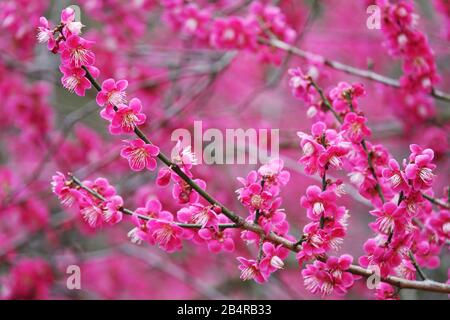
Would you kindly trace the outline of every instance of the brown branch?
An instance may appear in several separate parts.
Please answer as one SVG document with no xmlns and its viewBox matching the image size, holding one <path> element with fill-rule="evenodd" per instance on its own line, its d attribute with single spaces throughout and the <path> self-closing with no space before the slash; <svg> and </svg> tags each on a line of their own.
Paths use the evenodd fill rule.
<svg viewBox="0 0 450 320">
<path fill-rule="evenodd" d="M 107 199 L 100 194 L 94 190 L 88 187 L 79 179 L 75 176 L 70 173 L 67 175 L 72 179 L 72 183 L 80 187 L 99 200 L 103 202 L 107 202 Z M 124 207 L 118 208 L 121 213 L 131 216 L 135 216 L 143 220 L 147 220 L 148 221 L 153 219 L 148 216 L 136 213 L 132 210 L 128 209 Z M 194 229 L 199 229 L 203 226 L 199 224 L 194 224 L 175 222 L 173 223 L 183 228 Z M 225 223 L 218 225 L 220 229 L 237 228 L 237 225 L 233 223 Z"/>
</svg>

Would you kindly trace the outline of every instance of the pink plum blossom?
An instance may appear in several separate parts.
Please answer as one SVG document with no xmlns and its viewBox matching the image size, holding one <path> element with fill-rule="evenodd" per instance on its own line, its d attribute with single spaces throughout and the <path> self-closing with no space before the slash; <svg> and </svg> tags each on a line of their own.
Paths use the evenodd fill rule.
<svg viewBox="0 0 450 320">
<path fill-rule="evenodd" d="M 109 126 L 110 133 L 115 135 L 122 134 L 128 134 L 132 133 L 136 126 L 142 125 L 146 120 L 146 115 L 141 112 L 142 108 L 141 100 L 134 98 L 130 100 L 129 105 L 123 104 L 117 105 L 117 110 L 113 117 Z"/>
<path fill-rule="evenodd" d="M 93 65 L 95 61 L 95 54 L 91 50 L 93 42 L 84 39 L 76 35 L 71 35 L 61 44 L 61 58 L 64 64 L 72 66 L 76 68 L 80 68 L 83 66 Z"/>
<path fill-rule="evenodd" d="M 182 246 L 182 241 L 185 233 L 183 229 L 175 224 L 171 221 L 165 221 L 152 219 L 147 223 L 148 233 L 149 236 L 148 241 L 153 245 L 158 245 L 162 249 L 170 253 L 176 251 L 181 250 Z"/>
<path fill-rule="evenodd" d="M 302 272 L 302 276 L 304 280 L 305 286 L 311 293 L 325 296 L 334 293 L 342 295 L 346 293 L 349 288 L 353 286 L 354 281 L 354 277 L 350 272 L 346 272 L 350 265 L 353 259 L 350 255 L 343 255 L 340 257 L 330 256 L 325 263 L 317 260 L 312 264 L 307 265 L 305 269 Z"/>
<path fill-rule="evenodd" d="M 113 107 L 127 102 L 126 97 L 126 93 L 125 91 L 128 86 L 128 80 L 118 80 L 117 83 L 114 79 L 110 78 L 102 82 L 101 91 L 97 93 L 96 101 L 99 106 L 105 106 L 100 115 L 107 120 L 111 120 L 114 115 L 114 111 Z"/>
<path fill-rule="evenodd" d="M 122 149 L 120 154 L 123 158 L 127 159 L 131 169 L 134 171 L 140 171 L 144 169 L 147 169 L 151 171 L 155 170 L 157 164 L 154 158 L 158 156 L 159 152 L 159 147 L 149 144 L 147 144 L 140 139 L 134 139 L 136 140 L 126 141 L 126 146 Z"/>
<path fill-rule="evenodd" d="M 366 118 L 362 116 L 359 116 L 352 112 L 349 112 L 345 117 L 344 122 L 341 129 L 351 142 L 355 143 L 359 143 L 365 138 L 371 136 L 371 131 L 366 125 Z"/>
<path fill-rule="evenodd" d="M 241 274 L 240 278 L 245 281 L 249 280 L 253 280 L 258 283 L 261 284 L 267 281 L 267 277 L 261 270 L 259 265 L 257 261 L 251 259 L 247 259 L 243 257 L 239 257 L 236 259 L 240 262 L 239 269 L 241 270 Z"/>
</svg>

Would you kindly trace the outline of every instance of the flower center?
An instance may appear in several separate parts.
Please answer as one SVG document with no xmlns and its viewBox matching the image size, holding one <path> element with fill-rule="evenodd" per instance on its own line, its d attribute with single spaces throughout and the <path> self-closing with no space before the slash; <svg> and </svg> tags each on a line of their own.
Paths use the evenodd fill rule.
<svg viewBox="0 0 450 320">
<path fill-rule="evenodd" d="M 70 91 L 71 92 L 73 92 L 80 82 L 80 78 L 77 76 L 73 74 L 73 75 L 63 78 L 63 80 L 62 82 L 64 87 Z"/>
<path fill-rule="evenodd" d="M 420 169 L 419 176 L 422 180 L 423 182 L 427 183 L 431 183 L 434 175 L 432 172 L 433 171 L 429 168 L 428 168 L 425 167 Z"/>
<path fill-rule="evenodd" d="M 256 270 L 255 267 L 251 266 L 252 267 L 248 267 L 243 270 L 242 271 L 241 275 L 241 279 L 245 281 L 252 279 L 253 279 L 256 274 Z"/>
<path fill-rule="evenodd" d="M 132 167 L 144 168 L 146 166 L 148 155 L 147 151 L 143 148 L 137 148 L 131 152 L 131 156 L 130 158 Z"/>
<path fill-rule="evenodd" d="M 166 225 L 156 231 L 155 234 L 155 238 L 157 242 L 164 245 L 168 243 L 170 240 L 173 234 L 173 231 L 171 227 L 172 226 Z"/>
<path fill-rule="evenodd" d="M 307 142 L 302 148 L 303 151 L 306 156 L 310 156 L 314 153 L 314 149 L 313 145 L 309 142 Z"/>
<path fill-rule="evenodd" d="M 196 213 L 192 216 L 192 220 L 195 224 L 199 224 L 203 226 L 206 225 L 209 220 L 209 215 L 206 209 L 202 209 L 202 210 Z"/>
<path fill-rule="evenodd" d="M 314 234 L 310 239 L 310 241 L 311 245 L 317 248 L 321 246 L 323 244 L 323 240 L 321 236 L 317 234 Z"/>
<path fill-rule="evenodd" d="M 336 167 L 340 167 L 341 165 L 341 160 L 337 157 L 333 155 L 334 156 L 330 157 L 329 162 L 332 166 Z"/>
<path fill-rule="evenodd" d="M 62 206 L 67 207 L 71 207 L 74 203 L 76 199 L 69 190 L 67 190 L 61 194 L 60 199 Z"/>
<path fill-rule="evenodd" d="M 83 217 L 88 223 L 91 227 L 95 227 L 97 220 L 99 216 L 99 208 L 98 208 L 95 206 L 89 206 L 82 209 L 81 208 L 81 213 Z"/>
<path fill-rule="evenodd" d="M 87 56 L 89 52 L 90 51 L 81 46 L 77 46 L 79 47 L 72 49 L 71 53 L 71 57 L 75 64 L 75 66 L 79 67 L 87 63 Z"/>
<path fill-rule="evenodd" d="M 256 208 L 260 208 L 263 202 L 263 200 L 261 196 L 259 195 L 253 195 L 251 199 L 251 205 Z"/>
<path fill-rule="evenodd" d="M 447 234 L 448 233 L 450 233 L 450 222 L 447 222 L 443 224 L 442 228 L 443 232 Z"/>
<path fill-rule="evenodd" d="M 50 35 L 48 31 L 44 30 L 40 30 L 38 33 L 37 38 L 39 43 L 45 43 L 49 41 L 50 39 Z"/>
<path fill-rule="evenodd" d="M 391 183 L 391 184 L 394 188 L 399 186 L 401 181 L 401 179 L 400 175 L 396 173 L 397 174 L 392 175 L 389 179 Z"/>
<path fill-rule="evenodd" d="M 315 202 L 313 206 L 313 212 L 317 215 L 318 215 L 325 211 L 324 206 L 322 202 Z"/>
<path fill-rule="evenodd" d="M 235 37 L 235 31 L 233 29 L 229 28 L 224 32 L 223 37 L 223 39 L 226 40 L 233 40 Z"/>
<path fill-rule="evenodd" d="M 185 23 L 185 26 L 188 31 L 193 32 L 197 29 L 198 24 L 197 20 L 193 18 L 189 18 Z"/>
<path fill-rule="evenodd" d="M 111 104 L 116 106 L 120 104 L 126 103 L 126 93 L 123 91 L 113 91 L 108 94 L 108 102 Z"/>
<path fill-rule="evenodd" d="M 134 129 L 134 125 L 137 120 L 138 120 L 136 116 L 133 112 L 127 112 L 123 117 L 122 121 L 122 125 L 123 127 L 131 129 L 131 130 Z"/>
<path fill-rule="evenodd" d="M 394 219 L 390 216 L 385 216 L 377 219 L 377 221 L 380 231 L 386 234 L 389 234 L 394 228 Z"/>
<path fill-rule="evenodd" d="M 284 265 L 284 263 L 281 258 L 280 258 L 277 256 L 273 256 L 270 261 L 270 264 L 274 267 L 278 269 L 283 269 Z"/>
</svg>

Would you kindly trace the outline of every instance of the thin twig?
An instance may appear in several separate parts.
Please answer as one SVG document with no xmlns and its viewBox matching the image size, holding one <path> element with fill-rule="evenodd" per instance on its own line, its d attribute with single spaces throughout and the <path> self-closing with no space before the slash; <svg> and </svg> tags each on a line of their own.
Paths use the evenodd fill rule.
<svg viewBox="0 0 450 320">
<path fill-rule="evenodd" d="M 108 201 L 103 196 L 94 190 L 88 187 L 79 179 L 73 175 L 69 173 L 70 178 L 72 179 L 73 183 L 80 187 L 99 200 L 103 202 Z M 131 216 L 135 216 L 143 220 L 148 221 L 154 219 L 148 216 L 136 213 L 136 212 L 131 210 L 124 207 L 118 208 L 121 213 Z M 185 228 L 192 229 L 201 229 L 203 226 L 199 224 L 191 224 L 187 223 L 173 222 L 178 226 Z M 235 228 L 239 227 L 233 223 L 226 223 L 217 225 L 220 229 Z"/>
<path fill-rule="evenodd" d="M 387 77 L 369 70 L 353 67 L 340 62 L 328 59 L 320 55 L 299 49 L 288 44 L 278 39 L 271 39 L 259 38 L 258 41 L 263 44 L 272 46 L 306 59 L 318 59 L 325 65 L 336 70 L 377 82 L 389 86 L 396 88 L 401 88 L 399 81 L 395 79 Z M 430 95 L 435 98 L 446 102 L 450 102 L 450 94 L 434 88 L 431 91 Z"/>
</svg>

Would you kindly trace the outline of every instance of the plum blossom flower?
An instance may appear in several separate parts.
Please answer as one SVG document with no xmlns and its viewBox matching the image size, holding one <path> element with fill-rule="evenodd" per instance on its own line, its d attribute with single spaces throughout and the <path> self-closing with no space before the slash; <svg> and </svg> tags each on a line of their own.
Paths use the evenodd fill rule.
<svg viewBox="0 0 450 320">
<path fill-rule="evenodd" d="M 186 170 L 191 170 L 192 166 L 198 164 L 195 154 L 193 153 L 190 145 L 186 146 L 183 147 L 181 138 L 179 139 L 172 152 L 172 162 L 182 167 Z"/>
<path fill-rule="evenodd" d="M 264 190 L 260 183 L 254 183 L 246 187 L 237 190 L 239 196 L 238 198 L 244 206 L 248 207 L 252 212 L 259 210 L 263 211 L 269 208 L 273 199 L 273 195 L 269 192 Z"/>
<path fill-rule="evenodd" d="M 427 224 L 431 230 L 435 233 L 437 237 L 441 242 L 445 242 L 446 240 L 450 239 L 450 211 L 448 210 L 440 210 L 440 211 L 436 213 L 428 219 Z"/>
<path fill-rule="evenodd" d="M 316 90 L 312 84 L 310 76 L 306 75 L 302 72 L 301 68 L 297 67 L 298 68 L 289 69 L 287 73 L 291 76 L 289 81 L 289 85 L 292 91 L 293 96 L 297 98 L 302 100 L 307 103 L 311 103 L 317 93 Z"/>
<path fill-rule="evenodd" d="M 141 113 L 142 107 L 141 101 L 137 98 L 130 99 L 129 105 L 121 104 L 117 106 L 117 110 L 112 119 L 109 128 L 110 134 L 117 135 L 123 133 L 127 134 L 132 133 L 136 126 L 141 125 L 145 122 L 146 118 L 145 114 Z"/>
<path fill-rule="evenodd" d="M 98 228 L 102 226 L 104 222 L 103 217 L 103 211 L 101 205 L 99 204 L 91 198 L 86 197 L 81 199 L 79 205 L 80 209 L 80 213 L 84 221 L 93 229 Z"/>
<path fill-rule="evenodd" d="M 438 82 L 440 78 L 437 73 L 434 54 L 428 43 L 427 37 L 417 29 L 417 14 L 414 13 L 414 5 L 408 1 L 400 1 L 396 3 L 391 3 L 387 1 L 382 1 L 380 5 L 383 15 L 382 19 L 383 21 L 382 29 L 385 34 L 387 46 L 391 55 L 403 58 L 403 64 L 402 68 L 404 73 L 400 79 L 400 85 L 408 93 L 412 93 L 416 95 L 426 92 L 430 92 L 434 84 Z"/>
<path fill-rule="evenodd" d="M 334 213 L 337 209 L 335 202 L 336 200 L 336 196 L 335 192 L 326 190 L 322 191 L 317 185 L 313 185 L 308 187 L 306 191 L 306 195 L 302 197 L 300 201 L 302 207 L 307 209 L 307 217 L 313 221 L 318 221 L 322 217 L 333 217 Z"/>
<path fill-rule="evenodd" d="M 331 90 L 329 94 L 332 105 L 335 110 L 339 113 L 345 113 L 350 111 L 350 102 L 353 110 L 357 110 L 358 102 L 357 98 L 365 95 L 365 91 L 362 84 L 358 83 L 352 85 L 346 82 L 340 82 L 336 87 Z"/>
<path fill-rule="evenodd" d="M 243 257 L 239 257 L 236 259 L 240 262 L 239 269 L 241 270 L 241 274 L 240 278 L 245 281 L 253 279 L 257 283 L 261 284 L 267 281 L 267 277 L 266 276 L 260 269 L 259 263 L 256 261 L 252 259 L 247 259 Z"/>
<path fill-rule="evenodd" d="M 90 189 L 96 192 L 107 200 L 105 202 L 87 193 L 83 193 L 84 196 L 79 199 L 79 203 L 80 213 L 84 221 L 86 221 L 90 227 L 94 229 L 100 227 L 105 223 L 115 224 L 121 220 L 121 214 L 115 211 L 121 206 L 120 201 L 123 205 L 123 200 L 116 198 L 116 191 L 114 187 L 110 185 L 107 179 L 103 178 L 98 178 L 93 181 L 87 180 L 82 183 Z M 111 207 L 107 208 L 106 206 L 111 199 Z M 106 212 L 107 210 L 111 210 L 110 212 Z"/>
<path fill-rule="evenodd" d="M 319 165 L 323 168 L 327 167 L 325 166 L 333 167 L 338 169 L 342 167 L 342 160 L 341 160 L 349 151 L 350 150 L 346 147 L 348 146 L 340 145 L 333 145 L 329 147 L 319 156 L 318 161 Z"/>
<path fill-rule="evenodd" d="M 407 192 L 410 188 L 408 184 L 407 179 L 404 172 L 400 169 L 400 167 L 398 163 L 395 159 L 390 159 L 388 164 L 388 168 L 384 168 L 382 172 L 383 177 L 389 180 L 390 183 L 392 188 L 395 192 Z"/>
<path fill-rule="evenodd" d="M 157 199 L 151 199 L 146 202 L 146 203 L 144 207 L 140 207 L 135 210 L 135 213 L 144 216 L 154 219 L 171 220 L 172 220 L 173 217 L 171 213 L 162 209 L 162 205 L 160 201 Z"/>
<path fill-rule="evenodd" d="M 430 212 L 431 210 L 431 204 L 425 199 L 420 191 L 411 190 L 411 191 L 406 194 L 405 195 L 400 205 L 400 207 L 405 208 L 409 214 L 409 215 L 414 216 L 419 216 L 426 212 Z"/>
<path fill-rule="evenodd" d="M 298 135 L 301 139 L 300 147 L 301 147 L 304 155 L 299 159 L 299 163 L 303 164 L 305 168 L 304 169 L 306 173 L 311 175 L 315 173 L 321 169 L 318 161 L 319 155 L 326 149 L 322 145 L 316 142 L 316 140 L 311 137 L 301 134 L 303 133 L 298 133 Z"/>
<path fill-rule="evenodd" d="M 400 298 L 397 291 L 396 291 L 394 287 L 389 284 L 384 282 L 380 282 L 375 292 L 375 296 L 377 300 L 399 300 Z"/>
<path fill-rule="evenodd" d="M 305 286 L 307 290 L 314 294 L 320 294 L 323 296 L 329 295 L 334 292 L 341 295 L 346 293 L 349 288 L 353 285 L 354 277 L 351 273 L 346 271 L 350 267 L 353 257 L 349 255 L 343 255 L 339 257 L 330 256 L 325 263 L 317 260 L 312 264 L 307 265 L 305 269 L 302 272 Z"/>
<path fill-rule="evenodd" d="M 181 239 L 185 238 L 185 233 L 183 229 L 171 221 L 166 221 L 151 219 L 147 224 L 149 239 L 148 237 L 148 241 L 153 245 L 157 244 L 160 248 L 170 253 L 182 249 L 182 243 Z"/>
<path fill-rule="evenodd" d="M 269 242 L 264 242 L 262 249 L 264 256 L 261 260 L 259 266 L 261 271 L 266 274 L 267 278 L 271 273 L 284 268 L 284 264 L 283 260 L 286 259 L 289 254 L 289 250 L 285 248 L 281 245 L 276 246 Z"/>
<path fill-rule="evenodd" d="M 66 178 L 65 175 L 60 172 L 57 172 L 56 175 L 52 176 L 52 180 L 51 184 L 52 188 L 52 192 L 57 195 L 61 203 L 65 207 L 70 207 L 77 203 L 82 195 L 79 191 L 71 187 L 71 181 Z"/>
<path fill-rule="evenodd" d="M 402 278 L 410 280 L 416 280 L 416 275 L 417 271 L 410 259 L 409 258 L 403 258 L 401 263 L 396 269 L 397 274 Z"/>
<path fill-rule="evenodd" d="M 434 178 L 433 169 L 435 169 L 436 165 L 432 163 L 434 156 L 434 152 L 430 149 L 427 149 L 413 157 L 410 156 L 411 164 L 410 162 L 405 169 L 405 174 L 406 178 L 412 180 L 412 184 L 415 190 L 424 190 L 429 189 L 432 185 Z M 413 148 L 410 149 L 414 154 Z"/>
<path fill-rule="evenodd" d="M 90 49 L 94 43 L 91 41 L 89 41 L 76 35 L 70 35 L 61 45 L 61 58 L 64 64 L 79 68 L 83 66 L 93 65 L 95 61 L 95 55 Z"/>
<path fill-rule="evenodd" d="M 305 155 L 298 161 L 305 165 L 305 171 L 309 174 L 313 174 L 318 171 L 319 171 L 322 176 L 323 174 L 329 166 L 339 168 L 342 166 L 342 162 L 341 158 L 348 154 L 349 150 L 349 143 L 344 142 L 341 137 L 334 129 L 328 129 L 324 122 L 319 121 L 313 124 L 311 130 L 312 136 L 302 132 L 298 132 L 297 134 L 301 140 L 301 146 Z"/>
<path fill-rule="evenodd" d="M 163 187 L 167 186 L 170 182 L 172 175 L 172 171 L 170 168 L 162 167 L 158 172 L 156 182 L 158 186 Z"/>
<path fill-rule="evenodd" d="M 204 206 L 198 203 L 193 203 L 187 207 L 181 208 L 177 213 L 177 217 L 179 221 L 186 223 L 195 224 L 200 224 L 201 228 L 205 228 L 209 227 L 216 228 L 218 223 L 218 218 L 211 206 Z"/>
<path fill-rule="evenodd" d="M 198 231 L 199 237 L 206 241 L 209 252 L 217 253 L 223 250 L 229 252 L 233 252 L 235 248 L 235 244 L 233 239 L 234 233 L 233 228 L 228 228 L 224 229 L 218 228 L 203 228 Z M 219 214 L 218 219 L 219 223 L 228 223 L 229 220 L 223 214 Z"/>
<path fill-rule="evenodd" d="M 145 203 L 145 207 L 140 207 L 135 210 L 136 215 L 132 215 L 132 221 L 135 227 L 128 232 L 128 236 L 131 240 L 131 242 L 139 244 L 143 241 L 149 241 L 148 228 L 147 224 L 148 224 L 149 219 L 153 219 L 168 221 L 173 221 L 173 216 L 169 211 L 162 210 L 162 206 L 161 202 L 157 199 L 151 199 Z M 144 219 L 140 217 L 147 217 L 148 219 Z"/>
<path fill-rule="evenodd" d="M 37 38 L 39 43 L 47 43 L 47 46 L 49 50 L 53 49 L 56 43 L 53 32 L 50 28 L 50 26 L 48 20 L 44 17 L 40 17 Z"/>
<path fill-rule="evenodd" d="M 397 232 L 404 228 L 407 222 L 406 220 L 407 218 L 406 209 L 400 208 L 395 204 L 391 202 L 386 202 L 388 203 L 384 203 L 382 209 L 377 209 L 370 211 L 370 214 L 377 217 L 375 222 L 369 225 L 376 231 L 385 234 L 389 234 L 395 230 Z"/>
<path fill-rule="evenodd" d="M 193 203 L 198 202 L 199 194 L 187 183 L 177 175 L 173 175 L 174 183 L 172 191 L 172 195 L 174 199 L 177 199 L 180 204 Z M 194 179 L 194 182 L 202 189 L 206 189 L 206 182 L 200 179 Z"/>
<path fill-rule="evenodd" d="M 112 119 L 115 112 L 113 107 L 127 102 L 126 95 L 126 91 L 125 91 L 128 86 L 128 80 L 118 80 L 117 83 L 114 79 L 110 78 L 102 82 L 101 90 L 96 97 L 96 101 L 99 106 L 105 106 L 105 109 L 102 110 L 101 115 L 104 119 L 108 120 Z"/>
<path fill-rule="evenodd" d="M 395 268 L 401 264 L 402 260 L 402 252 L 411 246 L 411 236 L 408 234 L 402 234 L 394 233 L 394 236 L 389 246 L 385 245 L 387 239 L 383 239 L 379 242 L 375 239 L 370 239 L 365 242 L 364 249 L 366 255 L 359 258 L 359 264 L 366 268 L 373 265 L 377 265 L 380 269 L 381 276 L 386 276 Z"/>
<path fill-rule="evenodd" d="M 264 181 L 265 186 L 274 187 L 278 189 L 278 187 L 284 186 L 288 183 L 290 178 L 290 174 L 287 170 L 283 170 L 284 164 L 283 160 L 279 159 L 271 159 L 268 163 L 262 166 L 258 169 L 258 173 Z M 271 188 L 272 194 L 277 194 L 277 192 Z"/>
<path fill-rule="evenodd" d="M 108 199 L 104 205 L 102 214 L 103 216 L 103 220 L 108 223 L 112 224 L 116 224 L 122 220 L 123 215 L 121 211 L 123 207 L 123 201 L 122 197 L 116 195 Z"/>
<path fill-rule="evenodd" d="M 286 214 L 284 213 L 284 209 L 280 208 L 282 201 L 281 197 L 274 199 L 269 208 L 265 210 L 260 211 L 260 215 L 258 220 L 258 224 L 262 227 L 265 233 L 268 234 L 272 231 L 280 235 L 284 235 L 288 232 L 289 226 L 288 222 L 286 220 Z M 256 213 L 252 213 L 247 220 L 254 221 Z"/>
<path fill-rule="evenodd" d="M 115 195 L 116 195 L 116 191 L 114 187 L 110 184 L 108 180 L 105 178 L 99 177 L 101 178 L 98 178 L 93 181 L 89 180 L 83 181 L 83 184 L 95 191 L 101 195 L 105 198 L 108 199 Z"/>
<path fill-rule="evenodd" d="M 62 84 L 65 88 L 71 92 L 75 92 L 79 96 L 84 96 L 86 90 L 91 88 L 91 84 L 89 80 L 85 77 L 86 71 L 80 68 L 72 67 L 65 65 L 60 65 L 60 69 L 63 74 L 63 76 L 61 80 Z"/>
<path fill-rule="evenodd" d="M 267 37 L 268 32 L 269 33 L 278 39 L 287 43 L 293 43 L 297 33 L 287 24 L 285 16 L 279 7 L 272 5 L 266 5 L 259 1 L 253 1 L 249 8 L 249 18 L 258 29 L 258 37 Z M 280 50 L 275 50 L 267 46 L 258 46 L 258 52 L 264 62 L 272 62 L 277 65 L 281 63 L 281 57 Z"/>
<path fill-rule="evenodd" d="M 366 125 L 367 119 L 352 112 L 348 112 L 345 117 L 343 125 L 342 125 L 341 129 L 346 137 L 348 137 L 350 141 L 357 144 L 361 142 L 365 138 L 371 136 L 371 131 Z"/>
<path fill-rule="evenodd" d="M 278 187 L 274 188 L 270 188 L 270 182 L 267 186 L 265 182 L 259 174 L 256 171 L 252 170 L 245 179 L 239 176 L 237 179 L 244 186 L 236 190 L 238 196 L 238 200 L 245 205 L 249 209 L 252 214 L 257 210 L 261 212 L 269 210 L 275 197 L 272 192 L 278 193 L 279 191 Z M 264 167 L 262 173 L 268 173 L 269 167 Z M 278 170 L 281 163 L 277 163 Z"/>
<path fill-rule="evenodd" d="M 146 144 L 145 142 L 140 139 L 137 139 L 129 141 L 125 141 L 127 145 L 122 149 L 120 155 L 124 158 L 128 160 L 130 167 L 133 171 L 140 171 L 146 168 L 152 172 L 156 167 L 157 163 L 154 158 L 158 156 L 159 152 L 160 151 L 158 147 L 150 144 Z"/>
<path fill-rule="evenodd" d="M 62 11 L 61 16 L 61 22 L 64 26 L 64 33 L 66 37 L 71 34 L 78 35 L 81 33 L 81 29 L 85 26 L 80 22 L 75 20 L 75 10 L 71 7 L 67 7 Z"/>
<path fill-rule="evenodd" d="M 439 255 L 441 250 L 441 245 L 435 242 L 428 239 L 417 238 L 414 252 L 418 265 L 429 269 L 434 269 L 439 267 L 440 263 L 440 259 Z"/>
<path fill-rule="evenodd" d="M 333 219 L 328 221 L 327 219 L 322 229 L 318 222 L 313 222 L 306 225 L 303 230 L 303 236 L 301 244 L 301 250 L 297 253 L 296 258 L 300 265 L 305 261 L 316 257 L 322 255 L 331 249 L 337 251 L 343 241 L 343 238 L 346 234 L 346 222 L 347 216 L 344 216 L 339 219 Z"/>
</svg>

